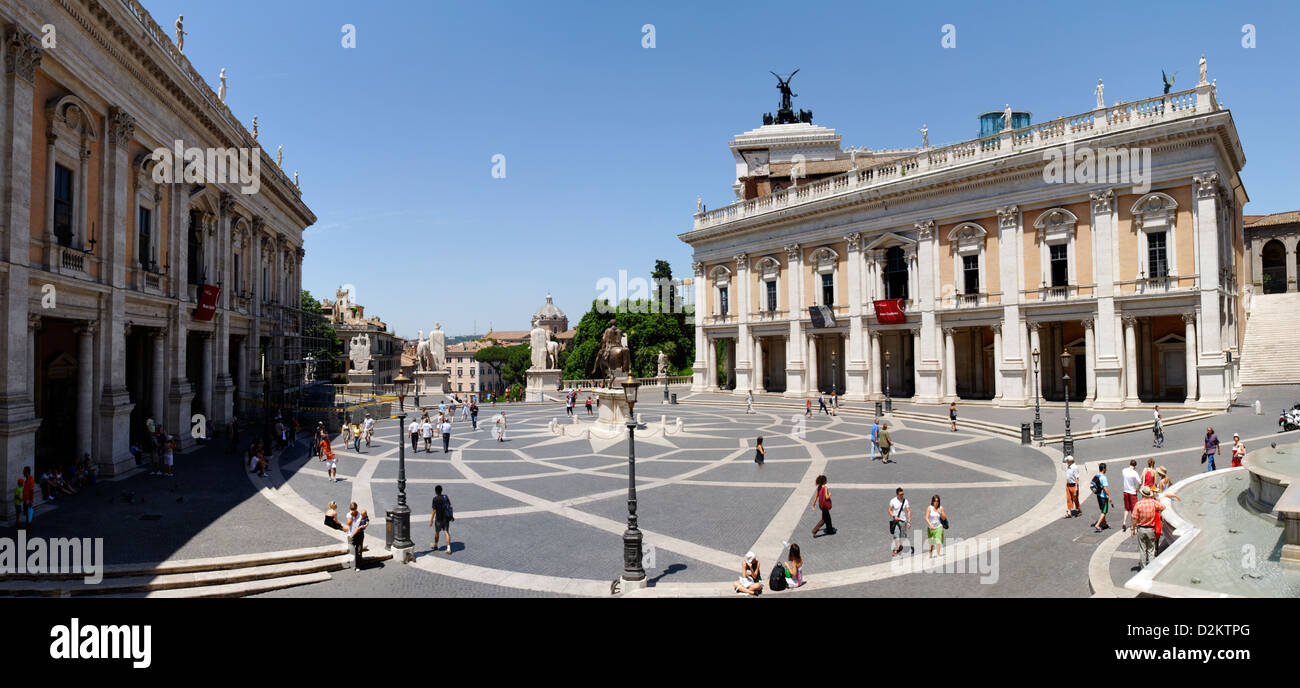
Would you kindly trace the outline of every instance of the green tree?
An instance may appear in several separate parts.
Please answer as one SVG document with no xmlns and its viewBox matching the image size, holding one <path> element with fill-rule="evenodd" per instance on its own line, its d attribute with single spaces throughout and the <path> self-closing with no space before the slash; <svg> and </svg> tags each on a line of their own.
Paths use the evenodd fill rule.
<svg viewBox="0 0 1300 688">
<path fill-rule="evenodd" d="M 316 378 L 328 380 L 338 367 L 338 361 L 342 360 L 343 344 L 328 316 L 323 311 L 318 300 L 312 296 L 309 291 L 304 289 L 301 293 L 300 304 L 303 313 L 302 332 L 302 354 L 305 358 L 308 354 L 317 361 Z"/>
<path fill-rule="evenodd" d="M 479 349 L 475 354 L 475 361 L 490 365 L 499 380 L 502 374 L 502 368 L 507 361 L 509 356 L 507 351 L 507 347 L 497 346 L 490 346 Z"/>
<path fill-rule="evenodd" d="M 503 383 L 507 386 L 524 383 L 526 377 L 525 372 L 531 365 L 531 347 L 527 344 L 514 345 L 516 346 L 505 347 L 506 358 L 499 372 Z"/>
</svg>

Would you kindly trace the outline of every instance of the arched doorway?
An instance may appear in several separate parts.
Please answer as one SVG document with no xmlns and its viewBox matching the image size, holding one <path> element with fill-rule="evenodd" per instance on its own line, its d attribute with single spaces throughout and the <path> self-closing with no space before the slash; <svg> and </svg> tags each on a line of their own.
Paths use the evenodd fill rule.
<svg viewBox="0 0 1300 688">
<path fill-rule="evenodd" d="M 1286 249 L 1284 243 L 1276 239 L 1272 239 L 1264 245 L 1261 251 L 1263 294 L 1283 293 L 1287 292 L 1287 280 Z"/>
</svg>

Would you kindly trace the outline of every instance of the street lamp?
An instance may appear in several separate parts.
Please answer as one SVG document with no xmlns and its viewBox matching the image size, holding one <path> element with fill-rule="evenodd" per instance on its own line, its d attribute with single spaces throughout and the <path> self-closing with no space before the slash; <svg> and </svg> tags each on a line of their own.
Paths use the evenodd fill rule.
<svg viewBox="0 0 1300 688">
<path fill-rule="evenodd" d="M 643 587 L 646 576 L 642 563 L 643 558 L 642 551 L 643 536 L 637 525 L 637 503 L 635 483 L 635 467 L 634 434 L 636 423 L 634 412 L 639 384 L 629 376 L 622 384 L 628 406 L 628 417 L 627 421 L 629 462 L 628 513 L 628 526 L 623 536 L 624 548 L 624 569 L 621 578 L 625 586 Z"/>
<path fill-rule="evenodd" d="M 1072 456 L 1074 453 L 1074 442 L 1071 434 L 1069 401 L 1070 391 L 1070 378 L 1069 374 L 1071 358 L 1072 357 L 1068 349 L 1064 349 L 1060 357 L 1064 372 L 1065 394 L 1065 431 L 1063 441 L 1063 451 L 1065 456 Z"/>
<path fill-rule="evenodd" d="M 1033 439 L 1037 442 L 1041 442 L 1043 438 L 1042 431 L 1042 423 L 1040 413 L 1040 404 L 1039 399 L 1040 387 L 1038 381 L 1038 376 L 1040 353 L 1036 347 L 1032 353 L 1034 367 L 1035 413 L 1033 423 Z"/>
<path fill-rule="evenodd" d="M 398 435 L 399 455 L 398 488 L 398 503 L 391 511 L 394 535 L 392 546 L 394 553 L 401 553 L 397 558 L 404 564 L 414 549 L 414 545 L 411 539 L 410 518 L 411 512 L 406 499 L 406 477 L 404 457 L 405 442 L 403 437 L 406 415 L 404 409 L 404 399 L 408 392 L 411 381 L 401 371 L 393 381 L 394 386 L 399 402 L 399 431 Z"/>
<path fill-rule="evenodd" d="M 891 352 L 887 349 L 884 353 L 885 367 L 885 414 L 892 414 L 892 400 L 890 396 L 890 378 L 891 356 Z"/>
</svg>

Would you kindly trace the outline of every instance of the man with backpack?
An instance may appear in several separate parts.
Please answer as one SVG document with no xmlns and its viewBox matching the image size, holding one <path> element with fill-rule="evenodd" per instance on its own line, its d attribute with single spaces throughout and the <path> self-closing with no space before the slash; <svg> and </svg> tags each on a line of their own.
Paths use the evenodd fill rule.
<svg viewBox="0 0 1300 688">
<path fill-rule="evenodd" d="M 439 535 L 443 532 L 447 532 L 447 540 L 446 551 L 449 556 L 452 552 L 449 525 L 454 519 L 452 505 L 449 498 L 443 494 L 443 489 L 441 485 L 435 485 L 435 496 L 432 501 L 432 512 L 430 522 L 430 526 L 435 528 L 435 538 L 432 546 L 434 551 L 438 550 Z"/>
<path fill-rule="evenodd" d="M 1090 485 L 1091 490 L 1096 494 L 1100 511 L 1100 515 L 1094 526 L 1094 530 L 1097 534 L 1110 527 L 1106 521 L 1107 513 L 1111 499 L 1108 490 L 1108 480 L 1106 476 L 1106 463 L 1099 463 L 1098 472 L 1093 478 Z"/>
</svg>

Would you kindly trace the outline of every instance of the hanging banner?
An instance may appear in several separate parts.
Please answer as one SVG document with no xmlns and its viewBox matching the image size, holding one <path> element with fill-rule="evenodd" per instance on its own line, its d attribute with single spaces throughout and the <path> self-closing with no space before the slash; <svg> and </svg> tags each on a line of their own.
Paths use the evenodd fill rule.
<svg viewBox="0 0 1300 688">
<path fill-rule="evenodd" d="M 216 307 L 219 297 L 221 291 L 220 287 L 212 285 L 202 285 L 199 297 L 199 302 L 193 314 L 194 318 L 201 321 L 210 321 L 216 313 Z"/>
<path fill-rule="evenodd" d="M 833 312 L 829 307 L 823 306 L 809 306 L 809 312 L 811 323 L 813 328 L 822 328 L 835 327 L 836 323 L 834 317 Z"/>
<path fill-rule="evenodd" d="M 873 301 L 877 321 L 882 324 L 898 324 L 905 323 L 907 319 L 906 314 L 904 310 L 903 299 L 886 299 Z"/>
</svg>

